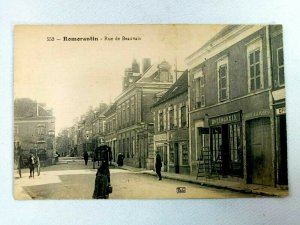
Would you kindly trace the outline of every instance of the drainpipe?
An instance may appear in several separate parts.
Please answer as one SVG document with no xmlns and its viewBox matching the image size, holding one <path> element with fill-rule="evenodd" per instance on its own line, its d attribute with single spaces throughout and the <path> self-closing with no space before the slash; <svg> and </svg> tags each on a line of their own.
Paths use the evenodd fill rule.
<svg viewBox="0 0 300 225">
<path fill-rule="evenodd" d="M 266 25 L 266 33 L 267 55 L 267 59 L 268 79 L 269 99 L 269 105 L 271 113 L 271 137 L 272 159 L 273 171 L 272 175 L 273 181 L 273 185 L 276 186 L 277 180 L 277 167 L 276 163 L 277 159 L 276 152 L 276 148 L 275 141 L 276 143 L 275 131 L 276 127 L 275 126 L 275 117 L 273 103 L 273 99 L 272 92 L 273 88 L 272 75 L 272 57 L 270 31 L 270 25 Z"/>
</svg>

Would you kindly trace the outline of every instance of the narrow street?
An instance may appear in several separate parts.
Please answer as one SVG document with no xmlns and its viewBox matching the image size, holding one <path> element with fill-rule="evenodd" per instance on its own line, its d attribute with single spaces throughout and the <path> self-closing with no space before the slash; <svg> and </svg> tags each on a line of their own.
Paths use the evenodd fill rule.
<svg viewBox="0 0 300 225">
<path fill-rule="evenodd" d="M 66 163 L 42 168 L 40 177 L 36 175 L 34 179 L 29 179 L 29 173 L 27 168 L 22 171 L 22 178 L 20 178 L 16 172 L 14 177 L 15 181 L 15 198 L 19 200 L 26 199 L 92 199 L 92 195 L 94 187 L 96 169 L 92 169 L 92 162 L 85 166 L 83 161 L 75 160 L 77 161 L 69 161 Z M 154 176 L 126 170 L 114 167 L 111 167 L 111 181 L 113 188 L 113 192 L 110 196 L 110 199 L 176 199 L 199 198 L 235 198 L 254 197 L 257 195 L 251 194 L 246 194 L 220 189 L 206 187 L 195 184 L 168 179 L 164 179 L 160 181 Z M 185 187 L 186 193 L 177 193 L 177 187 Z"/>
</svg>

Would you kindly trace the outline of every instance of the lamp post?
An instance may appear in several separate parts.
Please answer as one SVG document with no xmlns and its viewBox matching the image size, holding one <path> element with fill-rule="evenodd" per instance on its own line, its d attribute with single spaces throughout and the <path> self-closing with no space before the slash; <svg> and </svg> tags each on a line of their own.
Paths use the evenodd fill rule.
<svg viewBox="0 0 300 225">
<path fill-rule="evenodd" d="M 55 157 L 54 157 L 56 153 L 54 146 L 55 131 L 52 129 L 51 128 L 48 132 L 48 134 L 52 141 L 52 152 L 53 162 L 51 163 L 55 163 Z"/>
<path fill-rule="evenodd" d="M 88 145 L 89 135 L 89 131 L 86 131 L 86 152 L 88 152 Z"/>
</svg>

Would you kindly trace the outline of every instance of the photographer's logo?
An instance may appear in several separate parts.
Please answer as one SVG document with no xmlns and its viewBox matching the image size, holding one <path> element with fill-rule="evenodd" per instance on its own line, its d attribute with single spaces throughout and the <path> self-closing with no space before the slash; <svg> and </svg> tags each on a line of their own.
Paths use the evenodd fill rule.
<svg viewBox="0 0 300 225">
<path fill-rule="evenodd" d="M 177 187 L 176 190 L 177 193 L 186 193 L 186 187 Z"/>
</svg>

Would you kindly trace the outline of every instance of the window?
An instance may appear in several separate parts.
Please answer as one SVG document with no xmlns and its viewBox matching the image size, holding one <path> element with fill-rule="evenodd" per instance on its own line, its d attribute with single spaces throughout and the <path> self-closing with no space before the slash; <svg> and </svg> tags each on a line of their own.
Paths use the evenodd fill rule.
<svg viewBox="0 0 300 225">
<path fill-rule="evenodd" d="M 221 127 L 213 127 L 212 130 L 212 160 L 215 161 L 220 161 L 221 159 L 222 140 L 222 136 Z"/>
<path fill-rule="evenodd" d="M 205 95 L 201 95 L 201 107 L 205 107 Z"/>
<path fill-rule="evenodd" d="M 189 159 L 188 146 L 187 144 L 183 144 L 182 147 L 182 165 L 188 165 L 189 163 Z"/>
<path fill-rule="evenodd" d="M 173 109 L 169 111 L 169 128 L 172 129 L 174 128 L 174 110 Z"/>
<path fill-rule="evenodd" d="M 181 127 L 185 127 L 187 123 L 186 118 L 186 106 L 182 106 L 181 109 Z"/>
<path fill-rule="evenodd" d="M 247 46 L 248 66 L 248 88 L 249 92 L 252 92 L 260 89 L 263 87 L 262 60 L 262 51 L 261 53 L 262 46 L 262 42 L 261 38 L 260 38 L 253 41 Z"/>
<path fill-rule="evenodd" d="M 14 126 L 14 134 L 17 135 L 19 134 L 19 126 Z"/>
<path fill-rule="evenodd" d="M 250 53 L 249 57 L 250 75 L 250 89 L 251 91 L 255 90 L 260 89 L 261 85 L 260 79 L 261 81 L 260 75 L 261 77 L 260 70 L 260 50 L 258 49 L 251 53 Z"/>
<path fill-rule="evenodd" d="M 161 113 L 163 112 L 159 113 L 159 131 L 163 131 L 164 129 L 164 122 L 163 113 Z"/>
<path fill-rule="evenodd" d="M 224 57 L 217 62 L 218 74 L 218 94 L 219 102 L 221 102 L 227 100 L 229 97 L 229 90 L 228 73 L 228 56 Z"/>
<path fill-rule="evenodd" d="M 169 160 L 170 164 L 174 164 L 174 144 L 170 144 L 169 149 Z"/>
<path fill-rule="evenodd" d="M 240 126 L 237 124 L 230 124 L 229 127 L 230 148 L 230 158 L 231 162 L 241 162 L 242 158 L 242 153 L 240 137 Z"/>
<path fill-rule="evenodd" d="M 278 73 L 278 82 L 279 86 L 283 85 L 285 84 L 284 71 L 284 62 L 283 49 L 282 47 L 277 49 L 277 57 Z"/>
<path fill-rule="evenodd" d="M 198 108 L 203 107 L 203 103 L 201 101 L 201 95 L 203 95 L 203 90 L 206 80 L 205 82 L 205 77 L 203 73 L 202 69 L 201 69 L 195 73 L 194 76 L 194 80 L 195 98 L 195 108 Z"/>
<path fill-rule="evenodd" d="M 39 124 L 37 128 L 37 131 L 38 135 L 45 135 L 45 125 L 43 124 Z"/>
</svg>

